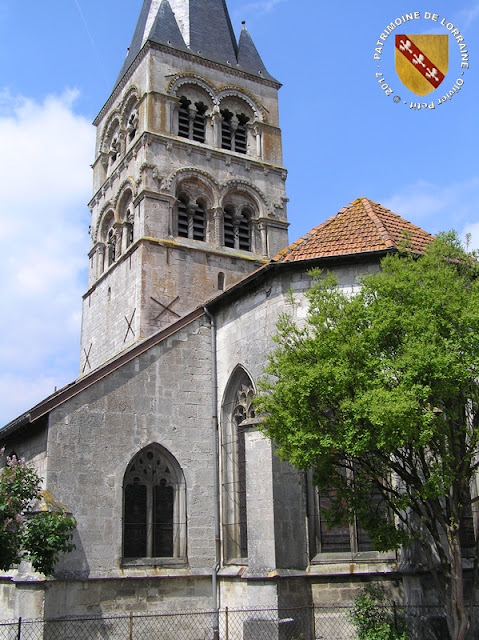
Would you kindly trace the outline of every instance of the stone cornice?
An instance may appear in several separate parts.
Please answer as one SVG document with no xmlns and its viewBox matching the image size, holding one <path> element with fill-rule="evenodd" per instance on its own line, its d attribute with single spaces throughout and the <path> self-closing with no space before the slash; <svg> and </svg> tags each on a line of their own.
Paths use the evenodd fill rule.
<svg viewBox="0 0 479 640">
<path fill-rule="evenodd" d="M 263 265 L 267 263 L 268 259 L 250 252 L 246 252 L 226 247 L 217 247 L 206 242 L 194 241 L 183 238 L 174 238 L 160 239 L 148 236 L 144 236 L 132 244 L 113 264 L 108 267 L 83 295 L 83 299 L 86 299 L 110 273 L 114 270 L 142 245 L 147 244 L 192 251 L 219 256 L 227 256 L 236 259 L 242 259 L 248 262 L 255 262 L 259 265 Z"/>
<path fill-rule="evenodd" d="M 267 175 L 269 171 L 279 174 L 284 181 L 287 176 L 287 170 L 282 166 L 268 163 L 258 158 L 210 146 L 180 137 L 154 133 L 149 131 L 144 131 L 135 143 L 127 152 L 125 156 L 119 160 L 118 164 L 95 193 L 88 204 L 89 207 L 93 207 L 96 201 L 101 199 L 101 191 L 108 187 L 134 155 L 136 156 L 147 139 L 164 145 L 170 150 L 174 147 L 181 149 L 191 149 L 191 153 L 196 153 L 210 160 L 224 159 L 226 163 L 241 165 L 245 167 L 249 166 L 249 170 L 262 171 Z M 235 180 L 242 181 L 246 185 L 253 185 L 242 177 Z M 197 172 L 205 171 L 198 167 Z M 153 169 L 154 164 L 148 163 Z"/>
<path fill-rule="evenodd" d="M 237 68 L 209 60 L 191 52 L 181 51 L 159 43 L 147 41 L 138 54 L 124 75 L 116 85 L 108 99 L 94 120 L 92 125 L 97 126 L 101 121 L 128 82 L 141 61 L 150 49 L 161 51 L 185 60 L 189 60 L 205 67 L 222 71 L 226 70 L 233 75 L 241 78 L 251 80 L 278 90 L 282 86 L 281 83 L 272 81 L 246 72 Z"/>
</svg>

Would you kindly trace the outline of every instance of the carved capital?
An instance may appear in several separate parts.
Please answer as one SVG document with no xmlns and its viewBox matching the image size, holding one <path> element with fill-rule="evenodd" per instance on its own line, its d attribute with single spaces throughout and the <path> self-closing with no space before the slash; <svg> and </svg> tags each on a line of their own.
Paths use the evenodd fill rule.
<svg viewBox="0 0 479 640">
<path fill-rule="evenodd" d="M 186 207 L 188 216 L 194 216 L 196 212 L 196 208 L 197 208 L 196 202 L 191 202 L 186 205 Z"/>
<path fill-rule="evenodd" d="M 222 218 L 224 214 L 224 209 L 221 207 L 215 207 L 217 208 L 212 208 L 209 210 L 214 219 L 222 219 Z"/>
</svg>

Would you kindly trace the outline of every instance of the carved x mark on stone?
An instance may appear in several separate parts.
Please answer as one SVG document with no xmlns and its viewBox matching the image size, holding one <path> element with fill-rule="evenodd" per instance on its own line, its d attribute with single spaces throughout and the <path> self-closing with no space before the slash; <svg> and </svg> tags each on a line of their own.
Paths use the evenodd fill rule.
<svg viewBox="0 0 479 640">
<path fill-rule="evenodd" d="M 134 338 L 135 334 L 132 327 L 132 325 L 133 319 L 136 311 L 136 307 L 133 312 L 130 321 L 125 315 L 125 320 L 127 323 L 128 327 L 124 338 L 124 342 L 125 342 L 128 336 L 129 332 L 131 332 Z"/>
<path fill-rule="evenodd" d="M 151 300 L 152 300 L 157 304 L 162 307 L 162 309 L 158 315 L 153 319 L 153 321 L 157 321 L 164 313 L 169 312 L 173 314 L 178 318 L 180 318 L 180 314 L 177 313 L 171 308 L 173 304 L 179 300 L 179 296 L 178 296 L 173 300 L 166 305 L 162 303 L 156 299 L 154 297 L 150 296 Z"/>
<path fill-rule="evenodd" d="M 85 362 L 82 371 L 83 374 L 88 366 L 91 370 L 91 364 L 89 360 L 89 358 L 91 351 L 92 347 L 92 343 L 91 342 L 87 352 L 85 349 L 83 349 L 85 357 Z"/>
</svg>

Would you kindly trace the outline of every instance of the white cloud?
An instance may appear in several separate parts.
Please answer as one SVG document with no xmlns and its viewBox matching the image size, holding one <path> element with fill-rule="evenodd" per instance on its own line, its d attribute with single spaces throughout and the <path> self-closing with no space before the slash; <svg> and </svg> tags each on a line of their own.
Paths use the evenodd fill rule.
<svg viewBox="0 0 479 640">
<path fill-rule="evenodd" d="M 87 263 L 89 214 L 86 205 L 91 193 L 91 177 L 89 167 L 93 153 L 94 131 L 89 122 L 74 112 L 76 92 L 68 90 L 60 96 L 49 96 L 41 103 L 21 97 L 11 96 L 5 91 L 0 94 L 0 174 L 2 178 L 2 200 L 0 206 L 0 239 L 2 243 L 2 312 L 0 316 L 0 425 L 22 412 L 76 376 L 78 367 L 81 294 L 85 291 L 85 270 Z"/>
<path fill-rule="evenodd" d="M 479 248 L 479 212 L 476 205 L 479 200 L 479 178 L 471 177 L 461 182 L 441 185 L 420 181 L 404 187 L 391 197 L 382 199 L 384 205 L 405 218 L 413 221 L 432 233 L 454 229 L 458 232 L 461 239 L 465 241 L 466 233 L 471 233 L 470 248 Z"/>
</svg>

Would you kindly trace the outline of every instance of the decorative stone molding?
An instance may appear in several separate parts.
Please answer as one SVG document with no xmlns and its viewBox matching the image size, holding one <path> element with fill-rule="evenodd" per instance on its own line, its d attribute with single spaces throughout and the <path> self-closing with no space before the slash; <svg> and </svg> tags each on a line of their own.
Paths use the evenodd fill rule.
<svg viewBox="0 0 479 640">
<path fill-rule="evenodd" d="M 257 103 L 255 96 L 245 89 L 231 85 L 230 86 L 226 86 L 221 89 L 216 96 L 217 104 L 221 106 L 221 102 L 228 98 L 232 98 L 246 103 L 254 114 L 254 120 L 262 122 L 267 120 L 267 114 L 263 107 Z"/>
<path fill-rule="evenodd" d="M 100 211 L 97 220 L 96 225 L 94 229 L 92 229 L 92 243 L 99 241 L 99 231 L 104 221 L 105 217 L 109 211 L 112 211 L 114 216 L 115 203 L 110 199 L 106 202 L 105 202 Z"/>
<path fill-rule="evenodd" d="M 107 121 L 104 126 L 100 140 L 100 151 L 104 153 L 109 154 L 113 135 L 116 129 L 120 130 L 120 124 L 121 114 L 119 110 L 115 109 L 109 116 Z"/>
<path fill-rule="evenodd" d="M 164 178 L 161 184 L 161 189 L 165 191 L 172 191 L 172 185 L 176 185 L 181 180 L 188 178 L 199 179 L 197 180 L 203 181 L 208 185 L 210 189 L 219 188 L 220 186 L 219 182 L 209 173 L 201 169 L 190 167 L 183 167 L 172 172 L 168 177 Z"/>
<path fill-rule="evenodd" d="M 120 185 L 116 195 L 113 199 L 113 203 L 115 208 L 116 208 L 122 197 L 125 192 L 129 189 L 132 193 L 133 199 L 137 194 L 137 190 L 135 181 L 133 177 L 129 177 L 122 181 Z"/>
<path fill-rule="evenodd" d="M 232 178 L 222 182 L 220 188 L 224 198 L 229 191 L 236 189 L 240 191 L 243 190 L 251 196 L 257 204 L 258 210 L 260 207 L 260 201 L 268 212 L 273 212 L 273 206 L 267 199 L 263 192 L 252 182 L 244 179 L 236 178 Z"/>
<path fill-rule="evenodd" d="M 236 393 L 235 404 L 233 411 L 233 417 L 237 422 L 238 425 L 242 424 L 246 421 L 254 420 L 256 416 L 253 405 L 253 401 L 255 394 L 252 384 L 248 385 L 242 384 Z"/>
<path fill-rule="evenodd" d="M 186 73 L 182 74 L 176 74 L 168 84 L 166 90 L 167 93 L 176 97 L 180 88 L 186 85 L 195 85 L 204 90 L 209 96 L 213 104 L 217 104 L 216 97 L 217 90 L 214 85 L 196 74 L 190 73 Z"/>
</svg>

